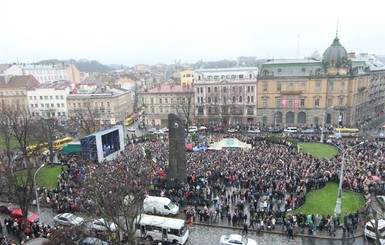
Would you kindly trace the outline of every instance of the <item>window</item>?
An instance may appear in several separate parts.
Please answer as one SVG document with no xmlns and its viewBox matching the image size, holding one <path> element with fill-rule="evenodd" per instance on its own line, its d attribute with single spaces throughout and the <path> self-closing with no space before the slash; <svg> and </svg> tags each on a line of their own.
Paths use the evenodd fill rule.
<svg viewBox="0 0 385 245">
<path fill-rule="evenodd" d="M 60 103 L 57 103 L 57 107 L 59 108 L 60 107 Z"/>
<path fill-rule="evenodd" d="M 162 104 L 162 100 L 163 99 L 159 98 L 159 104 Z"/>
<path fill-rule="evenodd" d="M 249 106 L 247 109 L 247 115 L 254 115 L 254 110 L 252 106 Z"/>
<path fill-rule="evenodd" d="M 302 68 L 301 70 L 302 72 L 306 72 L 306 68 Z"/>
<path fill-rule="evenodd" d="M 150 98 L 150 104 L 154 104 L 154 98 Z"/>
<path fill-rule="evenodd" d="M 200 93 L 203 93 L 203 87 L 200 87 Z"/>
<path fill-rule="evenodd" d="M 239 75 L 239 79 L 243 79 L 244 77 L 244 75 Z"/>
<path fill-rule="evenodd" d="M 231 79 L 236 79 L 236 75 L 231 75 Z"/>
<path fill-rule="evenodd" d="M 278 72 L 282 72 L 282 69 L 280 68 L 278 68 Z"/>
<path fill-rule="evenodd" d="M 268 86 L 267 82 L 263 82 L 263 92 L 267 92 L 268 90 Z"/>
<path fill-rule="evenodd" d="M 334 89 L 334 82 L 333 81 L 329 81 L 328 88 L 329 91 L 333 91 Z"/>
<path fill-rule="evenodd" d="M 249 75 L 250 80 L 253 76 L 252 74 L 249 74 Z"/>
<path fill-rule="evenodd" d="M 254 103 L 254 96 L 251 96 L 251 103 Z"/>
<path fill-rule="evenodd" d="M 48 96 L 44 96 L 44 99 L 47 100 L 48 100 Z"/>
<path fill-rule="evenodd" d="M 165 98 L 165 104 L 168 104 L 168 100 L 169 99 Z"/>
<path fill-rule="evenodd" d="M 212 80 L 212 76 L 207 76 L 207 80 Z"/>
<path fill-rule="evenodd" d="M 341 97 L 339 97 L 339 106 L 343 106 L 344 99 L 341 95 Z"/>
<path fill-rule="evenodd" d="M 293 91 L 293 87 L 294 87 L 293 83 L 289 83 L 289 91 Z"/>
<path fill-rule="evenodd" d="M 314 105 L 315 107 L 319 107 L 320 105 L 320 100 L 321 99 L 317 98 L 316 97 Z"/>
<path fill-rule="evenodd" d="M 110 107 L 110 102 L 107 102 L 107 107 Z"/>
<path fill-rule="evenodd" d="M 300 101 L 300 107 L 305 107 L 305 98 L 301 98 Z"/>
<path fill-rule="evenodd" d="M 209 87 L 207 89 L 209 94 L 210 92 L 211 94 L 211 87 Z"/>
<path fill-rule="evenodd" d="M 277 108 L 281 108 L 281 98 L 276 98 L 276 103 L 275 107 Z"/>
<path fill-rule="evenodd" d="M 293 99 L 289 98 L 288 101 L 288 106 L 289 108 L 293 108 Z"/>
<path fill-rule="evenodd" d="M 242 96 L 239 96 L 239 102 L 242 103 Z"/>
<path fill-rule="evenodd" d="M 208 97 L 207 99 L 208 103 L 211 103 L 211 97 Z"/>
<path fill-rule="evenodd" d="M 280 82 L 278 82 L 277 85 L 277 91 L 280 92 L 282 87 L 282 83 Z"/>
<path fill-rule="evenodd" d="M 340 91 L 344 91 L 345 89 L 345 82 L 341 81 L 340 84 Z"/>
<path fill-rule="evenodd" d="M 317 82 L 315 86 L 315 91 L 317 92 L 321 91 L 321 83 L 319 82 Z"/>
<path fill-rule="evenodd" d="M 223 87 L 223 92 L 226 93 L 227 93 L 227 88 L 225 87 Z"/>
<path fill-rule="evenodd" d="M 262 101 L 262 106 L 263 108 L 267 108 L 267 98 L 263 98 Z"/>
<path fill-rule="evenodd" d="M 232 88 L 232 92 L 235 93 L 236 91 L 236 87 L 234 85 Z"/>
<path fill-rule="evenodd" d="M 219 76 L 214 76 L 214 80 L 218 81 L 219 80 Z"/>
<path fill-rule="evenodd" d="M 63 99 L 64 98 L 62 94 L 60 97 L 60 99 Z"/>
<path fill-rule="evenodd" d="M 163 109 L 160 105 L 159 110 L 160 111 L 158 112 L 163 113 Z"/>
<path fill-rule="evenodd" d="M 32 96 L 29 96 L 29 99 L 32 100 Z"/>
<path fill-rule="evenodd" d="M 217 103 L 218 102 L 218 98 L 216 97 L 214 97 L 214 103 Z"/>
<path fill-rule="evenodd" d="M 200 88 L 198 86 L 197 91 L 198 94 L 200 92 Z"/>
<path fill-rule="evenodd" d="M 236 98 L 237 97 L 233 96 L 232 101 L 232 103 L 236 103 Z"/>
<path fill-rule="evenodd" d="M 50 100 L 53 100 L 53 96 L 50 96 Z"/>
<path fill-rule="evenodd" d="M 327 103 L 328 107 L 327 105 L 328 108 L 332 106 L 333 104 L 333 98 L 328 98 Z"/>
<path fill-rule="evenodd" d="M 242 93 L 242 86 L 239 86 L 239 93 Z"/>
<path fill-rule="evenodd" d="M 214 87 L 214 92 L 217 93 L 218 92 L 218 88 L 216 87 Z"/>
<path fill-rule="evenodd" d="M 59 98 L 58 94 L 57 96 L 56 94 L 55 99 L 58 100 Z"/>
</svg>

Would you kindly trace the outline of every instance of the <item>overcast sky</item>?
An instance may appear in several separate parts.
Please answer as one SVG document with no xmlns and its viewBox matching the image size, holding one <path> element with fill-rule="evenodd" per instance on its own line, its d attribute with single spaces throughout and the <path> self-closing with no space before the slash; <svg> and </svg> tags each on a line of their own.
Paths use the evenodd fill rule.
<svg viewBox="0 0 385 245">
<path fill-rule="evenodd" d="M 1 2 L 0 9 L 0 63 L 21 62 L 34 62 L 45 59 L 82 59 L 97 60 L 105 64 L 122 64 L 130 66 L 141 63 L 153 64 L 162 63 L 172 64 L 176 59 L 190 64 L 199 60 L 208 61 L 227 59 L 235 59 L 240 56 L 255 56 L 259 58 L 303 58 L 317 50 L 322 54 L 331 44 L 335 36 L 338 21 L 338 34 L 341 44 L 350 52 L 366 52 L 385 56 L 385 32 L 384 1 L 380 0 L 362 2 L 330 0 L 317 1 L 301 0 L 228 1 L 200 0 L 189 1 L 177 0 L 61 0 L 10 0 Z"/>
</svg>

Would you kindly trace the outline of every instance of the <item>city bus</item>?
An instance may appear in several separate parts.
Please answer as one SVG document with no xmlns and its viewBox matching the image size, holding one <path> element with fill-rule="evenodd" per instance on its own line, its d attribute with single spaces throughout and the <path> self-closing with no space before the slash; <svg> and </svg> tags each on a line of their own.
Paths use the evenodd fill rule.
<svg viewBox="0 0 385 245">
<path fill-rule="evenodd" d="M 55 140 L 54 139 L 53 146 L 53 150 L 56 151 L 60 150 L 63 146 L 73 141 L 74 139 L 71 137 L 66 137 L 62 138 L 59 139 Z"/>
<path fill-rule="evenodd" d="M 127 126 L 125 127 L 132 125 L 138 118 L 138 114 L 135 113 L 129 116 L 129 117 L 124 120 L 124 126 Z"/>
<path fill-rule="evenodd" d="M 151 238 L 157 241 L 168 241 L 177 244 L 185 244 L 187 240 L 189 235 L 189 231 L 184 220 L 180 219 L 159 216 L 143 214 L 138 216 L 135 220 L 136 230 L 136 236 L 140 238 Z"/>
<path fill-rule="evenodd" d="M 29 145 L 27 148 L 27 155 L 30 156 L 35 155 L 39 155 L 48 150 L 47 145 L 49 144 L 45 143 L 39 143 L 41 144 L 37 144 Z"/>
<path fill-rule="evenodd" d="M 334 135 L 340 137 L 352 137 L 357 138 L 359 135 L 359 129 L 357 128 L 336 128 L 334 131 Z"/>
</svg>

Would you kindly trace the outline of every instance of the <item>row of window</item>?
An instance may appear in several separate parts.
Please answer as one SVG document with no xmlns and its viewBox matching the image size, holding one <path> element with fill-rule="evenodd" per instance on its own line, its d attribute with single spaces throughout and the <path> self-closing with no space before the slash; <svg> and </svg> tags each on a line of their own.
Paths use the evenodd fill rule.
<svg viewBox="0 0 385 245">
<path fill-rule="evenodd" d="M 42 108 L 55 108 L 54 103 L 41 103 L 40 106 Z M 57 103 L 56 106 L 56 108 L 64 108 L 65 106 L 65 104 L 63 103 Z M 38 105 L 38 103 L 34 103 L 36 104 L 30 104 L 31 108 L 36 108 L 40 107 Z"/>
<path fill-rule="evenodd" d="M 49 100 L 47 99 L 52 100 L 54 99 L 54 96 L 52 95 L 48 96 L 49 95 L 44 96 L 29 96 L 29 100 L 37 100 L 38 97 L 41 100 Z M 56 95 L 55 98 L 57 100 L 61 99 L 62 101 L 64 98 L 64 96 L 62 95 Z"/>
<path fill-rule="evenodd" d="M 80 102 L 76 103 L 68 103 L 68 106 L 71 107 L 76 108 L 76 107 L 80 108 L 82 107 L 82 103 Z M 104 107 L 105 103 L 107 107 L 110 107 L 110 102 L 100 102 L 100 107 Z M 89 102 L 83 102 L 83 107 L 87 107 L 91 106 L 91 103 Z M 94 102 L 94 106 L 97 108 L 99 107 L 99 103 L 98 102 Z"/>
<path fill-rule="evenodd" d="M 56 112 L 58 113 L 52 112 L 40 112 L 42 113 L 36 112 L 32 112 L 32 116 L 36 116 L 51 117 L 55 117 L 56 115 L 59 116 L 66 116 L 66 113 L 64 112 Z"/>
<path fill-rule="evenodd" d="M 245 101 L 243 101 L 243 96 L 233 96 L 231 99 L 226 97 L 223 97 L 223 103 L 241 103 L 245 102 L 250 103 L 254 103 L 254 96 L 249 96 L 245 97 Z M 206 99 L 207 103 L 221 103 L 217 96 L 213 97 L 207 97 Z M 204 103 L 204 97 L 197 97 L 197 103 Z"/>
<path fill-rule="evenodd" d="M 229 109 L 231 110 L 231 114 L 236 115 L 243 115 L 243 109 L 241 108 L 237 108 L 236 107 Z M 214 114 L 218 113 L 219 108 L 217 107 L 207 107 L 207 110 L 208 114 Z M 246 111 L 247 115 L 254 115 L 254 107 L 250 106 L 248 106 Z M 197 106 L 197 114 L 200 115 L 204 115 L 204 108 L 203 106 L 199 106 L 198 108 Z"/>
<path fill-rule="evenodd" d="M 24 91 L 0 91 L 0 96 L 17 96 L 24 95 Z"/>
<path fill-rule="evenodd" d="M 221 88 L 223 93 L 228 93 L 226 92 L 230 91 L 230 88 L 226 87 L 227 86 L 219 87 L 216 86 L 212 88 L 214 89 L 210 88 L 212 87 L 207 87 L 207 93 L 211 93 L 212 91 L 215 93 L 221 92 Z M 238 89 L 236 86 L 232 86 L 231 88 L 231 92 L 236 93 L 237 91 L 240 93 L 244 92 L 243 91 L 243 86 L 239 86 Z M 250 92 L 254 92 L 254 86 L 247 86 L 246 91 L 250 93 Z M 203 93 L 204 88 L 202 87 L 197 87 L 196 90 L 197 93 Z"/>
<path fill-rule="evenodd" d="M 65 74 L 68 72 L 65 70 L 27 70 L 26 73 L 34 75 L 35 74 L 49 74 L 47 75 L 54 74 Z"/>
<path fill-rule="evenodd" d="M 328 91 L 334 91 L 334 89 L 335 85 L 333 81 L 329 81 L 328 84 Z M 278 92 L 282 91 L 283 82 L 277 82 L 276 85 L 276 91 Z M 315 89 L 314 87 L 315 92 L 320 92 L 321 90 L 321 82 L 316 82 L 315 85 Z M 263 82 L 263 92 L 268 92 L 268 82 Z M 343 81 L 341 81 L 339 85 L 340 90 L 343 91 L 345 90 L 345 82 Z M 288 84 L 288 90 L 291 91 L 292 91 L 294 87 L 294 82 L 293 84 L 292 82 Z M 301 85 L 301 90 L 306 90 L 306 82 L 302 82 Z"/>
<path fill-rule="evenodd" d="M 60 75 L 61 76 L 36 76 L 35 74 L 35 78 L 40 81 L 48 81 L 63 80 L 67 80 L 67 79 Z"/>
<path fill-rule="evenodd" d="M 210 75 L 206 76 L 206 81 L 207 80 L 212 80 L 217 81 L 225 79 L 245 79 L 247 77 L 250 79 L 254 78 L 253 77 L 253 74 L 248 74 L 248 76 L 242 75 L 244 74 L 239 74 L 241 75 L 216 75 L 214 76 Z M 205 76 L 203 75 L 198 75 L 198 80 L 202 80 L 205 79 Z"/>
</svg>

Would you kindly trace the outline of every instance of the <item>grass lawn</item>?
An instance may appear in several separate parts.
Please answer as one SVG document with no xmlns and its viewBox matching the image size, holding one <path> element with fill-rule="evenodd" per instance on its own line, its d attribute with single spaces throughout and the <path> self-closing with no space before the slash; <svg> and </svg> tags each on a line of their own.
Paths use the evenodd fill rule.
<svg viewBox="0 0 385 245">
<path fill-rule="evenodd" d="M 62 166 L 55 165 L 52 167 L 49 165 L 48 165 L 39 170 L 36 177 L 36 185 L 39 187 L 45 187 L 51 189 L 56 188 L 56 184 L 57 178 L 61 172 L 61 168 Z"/>
<path fill-rule="evenodd" d="M 337 148 L 334 146 L 328 144 L 314 143 L 301 143 L 298 145 L 300 145 L 302 152 L 311 154 L 311 155 L 320 159 L 324 158 L 329 159 L 333 157 L 335 155 L 339 153 Z"/>
<path fill-rule="evenodd" d="M 332 215 L 334 214 L 334 209 L 336 205 L 336 202 L 338 190 L 338 183 L 327 183 L 325 187 L 321 189 L 317 190 L 313 190 L 306 194 L 306 201 L 304 205 L 295 211 L 297 213 L 301 212 L 307 215 L 309 214 L 320 215 L 324 214 L 325 216 L 329 214 Z M 353 212 L 357 210 L 361 209 L 365 206 L 365 202 L 363 196 L 352 192 L 348 192 L 343 190 L 342 192 L 341 213 L 341 220 L 345 213 Z"/>
</svg>

